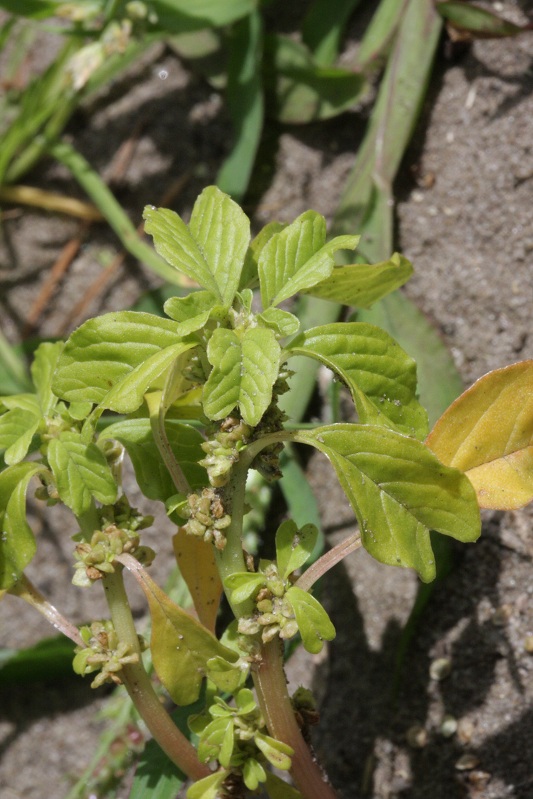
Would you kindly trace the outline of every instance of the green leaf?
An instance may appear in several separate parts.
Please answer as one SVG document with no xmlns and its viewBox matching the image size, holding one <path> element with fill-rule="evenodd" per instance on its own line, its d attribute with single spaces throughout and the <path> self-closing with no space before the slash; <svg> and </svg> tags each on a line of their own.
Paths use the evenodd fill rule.
<svg viewBox="0 0 533 799">
<path fill-rule="evenodd" d="M 232 603 L 238 604 L 245 601 L 253 596 L 261 587 L 265 585 L 265 576 L 261 573 L 242 572 L 244 573 L 234 573 L 227 577 L 224 582 L 225 587 L 230 593 L 230 598 Z"/>
<path fill-rule="evenodd" d="M 219 691 L 232 694 L 238 687 L 244 683 L 247 677 L 247 671 L 236 667 L 223 658 L 216 657 L 210 658 L 207 662 L 207 670 L 209 678 L 217 687 Z"/>
<path fill-rule="evenodd" d="M 210 186 L 203 190 L 194 205 L 189 226 L 190 231 L 202 252 L 218 288 L 218 292 L 225 306 L 229 307 L 232 303 L 236 293 L 250 239 L 250 221 L 237 203 L 215 186 Z"/>
<path fill-rule="evenodd" d="M 532 28 L 532 24 L 521 26 L 516 25 L 483 8 L 460 0 L 452 0 L 448 2 L 436 2 L 436 8 L 438 13 L 459 31 L 471 33 L 477 38 L 498 38 L 516 35 Z"/>
<path fill-rule="evenodd" d="M 134 468 L 137 481 L 141 490 L 149 499 L 165 501 L 177 491 L 161 456 L 153 436 L 149 419 L 140 418 L 126 420 L 109 425 L 100 435 L 100 440 L 115 439 L 125 446 Z M 189 425 L 185 425 L 174 420 L 166 420 L 165 425 L 167 437 L 174 455 L 192 488 L 197 488 L 206 484 L 206 474 L 204 469 L 197 464 L 205 455 L 200 446 L 204 439 L 198 431 Z"/>
<path fill-rule="evenodd" d="M 385 330 L 413 357 L 417 364 L 418 388 L 421 403 L 427 409 L 430 425 L 434 423 L 463 390 L 463 383 L 456 367 L 452 356 L 440 337 L 438 332 L 410 299 L 401 292 L 395 292 L 382 300 L 369 310 L 357 312 L 357 320 L 379 326 Z"/>
<path fill-rule="evenodd" d="M 354 264 L 338 267 L 333 270 L 330 276 L 304 292 L 320 298 L 344 304 L 365 308 L 406 283 L 413 273 L 412 265 L 407 259 L 395 252 L 389 260 L 376 264 Z"/>
<path fill-rule="evenodd" d="M 134 369 L 112 388 L 100 404 L 100 408 L 113 410 L 119 413 L 131 413 L 139 408 L 148 390 L 159 386 L 169 368 L 175 363 L 179 356 L 196 346 L 194 342 L 187 343 L 182 342 L 160 350 Z"/>
<path fill-rule="evenodd" d="M 155 248 L 158 254 L 170 264 L 216 296 L 220 301 L 222 297 L 212 273 L 201 250 L 186 224 L 176 213 L 168 209 L 146 206 L 143 215 L 145 222 L 145 232 L 153 237 Z"/>
<path fill-rule="evenodd" d="M 335 323 L 314 328 L 302 334 L 292 342 L 289 349 L 290 353 L 307 355 L 319 360 L 339 375 L 349 387 L 361 422 L 368 424 L 383 424 L 415 437 L 424 438 L 428 430 L 427 414 L 416 398 L 416 364 L 387 333 L 378 327 L 364 323 Z"/>
<path fill-rule="evenodd" d="M 368 85 L 364 76 L 353 71 L 317 63 L 305 45 L 286 36 L 278 35 L 269 35 L 265 39 L 266 86 L 269 93 L 267 108 L 280 122 L 292 124 L 301 124 L 337 116 L 360 100 L 368 92 Z"/>
<path fill-rule="evenodd" d="M 223 310 L 222 306 L 218 305 L 218 300 L 210 291 L 194 291 L 185 297 L 172 297 L 167 300 L 164 305 L 164 312 L 171 318 L 180 323 L 176 329 L 177 334 L 183 337 L 202 328 L 205 324 L 213 311 L 218 312 Z"/>
<path fill-rule="evenodd" d="M 53 391 L 60 397 L 68 401 L 87 401 L 97 404 L 104 401 L 111 390 L 117 388 L 113 409 L 126 405 L 128 410 L 118 412 L 130 412 L 144 386 L 144 382 L 154 378 L 156 374 L 164 369 L 167 356 L 170 362 L 176 355 L 176 349 L 172 349 L 170 357 L 167 349 L 181 344 L 181 337 L 177 335 L 175 322 L 149 314 L 129 311 L 110 313 L 87 321 L 70 336 L 58 363 L 53 382 Z M 117 386 L 148 361 L 146 368 L 136 374 L 127 386 L 129 395 L 121 400 Z M 193 345 L 182 345 L 185 349 Z"/>
<path fill-rule="evenodd" d="M 326 242 L 326 223 L 323 216 L 314 211 L 310 210 L 301 215 L 289 225 L 280 231 L 269 236 L 268 241 L 264 244 L 258 257 L 258 271 L 261 289 L 262 304 L 265 309 L 272 304 L 276 304 L 275 299 L 285 286 L 295 275 Z"/>
<path fill-rule="evenodd" d="M 144 570 L 140 570 L 133 575 L 138 579 L 148 601 L 152 621 L 151 650 L 154 667 L 159 678 L 176 704 L 187 705 L 196 701 L 200 694 L 202 679 L 208 672 L 207 662 L 212 658 L 220 657 L 233 664 L 238 658 L 238 654 L 224 646 L 201 624 L 172 601 L 149 576 Z"/>
<path fill-rule="evenodd" d="M 328 0 L 315 0 L 309 9 L 302 23 L 302 39 L 312 52 L 316 62 L 322 65 L 329 65 L 334 63 L 338 57 L 340 42 L 345 24 L 354 10 L 359 4 L 360 0 L 337 0 L 336 4 Z"/>
<path fill-rule="evenodd" d="M 9 465 L 18 463 L 24 459 L 30 448 L 33 437 L 37 431 L 40 421 L 40 416 L 29 410 L 16 407 L 0 416 L 0 451 L 5 450 L 4 457 L 5 463 Z"/>
<path fill-rule="evenodd" d="M 128 799 L 174 799 L 186 780 L 185 776 L 170 759 L 155 740 L 151 739 L 146 744 L 138 762 Z M 190 739 L 190 733 L 187 722 L 191 713 L 199 713 L 203 708 L 205 700 L 202 696 L 195 706 L 190 706 L 186 708 L 176 708 L 171 714 L 172 720 L 178 728 L 186 737 Z"/>
<path fill-rule="evenodd" d="M 287 579 L 290 574 L 300 568 L 310 557 L 315 547 L 318 537 L 318 528 L 313 524 L 306 524 L 299 530 L 294 520 L 286 520 L 279 527 L 276 534 L 276 551 L 278 571 L 282 579 Z"/>
<path fill-rule="evenodd" d="M 57 15 L 58 9 L 64 2 L 57 2 L 53 0 L 2 0 L 0 6 L 10 13 L 35 19 L 43 19 Z"/>
<path fill-rule="evenodd" d="M 243 769 L 243 781 L 248 789 L 254 791 L 258 788 L 259 784 L 265 782 L 266 778 L 266 772 L 262 765 L 254 758 L 249 758 L 244 762 Z"/>
<path fill-rule="evenodd" d="M 291 758 L 295 751 L 290 746 L 263 733 L 257 732 L 254 736 L 254 740 L 257 746 L 271 764 L 275 767 L 281 770 L 289 770 L 291 766 Z"/>
<path fill-rule="evenodd" d="M 464 542 L 476 541 L 480 533 L 480 516 L 474 490 L 467 477 L 457 470 L 442 465 L 428 448 L 418 441 L 383 427 L 364 425 L 338 424 L 296 433 L 296 440 L 316 447 L 328 457 L 358 519 L 363 545 L 377 560 L 390 565 L 400 565 L 415 568 L 425 583 L 435 578 L 435 564 L 428 533 L 432 529 Z"/>
<path fill-rule="evenodd" d="M 375 71 L 381 67 L 386 56 L 391 48 L 398 25 L 405 11 L 405 6 L 395 0 L 381 0 L 376 9 L 369 24 L 366 29 L 363 37 L 360 42 L 354 62 L 354 66 L 363 71 Z"/>
<path fill-rule="evenodd" d="M 273 385 L 278 376 L 280 352 L 280 348 L 273 331 L 265 328 L 250 328 L 238 331 L 219 328 L 215 330 L 208 344 L 207 356 L 213 368 L 203 390 L 203 405 L 205 414 L 212 420 L 224 419 L 237 405 L 244 421 L 251 426 L 256 426 L 271 402 Z"/>
<path fill-rule="evenodd" d="M 305 649 L 314 654 L 321 651 L 325 641 L 330 641 L 335 637 L 336 633 L 335 629 L 322 605 L 308 592 L 294 586 L 291 586 L 284 596 L 292 606 Z"/>
<path fill-rule="evenodd" d="M 25 568 L 34 557 L 36 550 L 36 543 L 32 532 L 26 520 L 26 494 L 29 483 L 33 476 L 47 470 L 40 464 L 25 462 L 9 467 L 0 473 L 0 523 L 1 527 L 0 546 L 0 590 L 6 590 L 15 584 L 22 574 Z"/>
<path fill-rule="evenodd" d="M 334 265 L 333 253 L 341 249 L 354 249 L 358 242 L 358 237 L 354 236 L 337 237 L 325 245 L 326 230 L 325 219 L 317 212 L 307 211 L 278 233 L 271 236 L 261 251 L 258 260 L 258 268 L 263 308 L 267 309 L 271 305 L 276 305 L 295 294 L 320 282 L 332 272 Z"/>
<path fill-rule="evenodd" d="M 257 317 L 262 321 L 264 325 L 274 330 L 276 334 L 282 337 L 293 335 L 298 332 L 300 325 L 299 319 L 292 313 L 277 308 L 269 307 Z"/>
<path fill-rule="evenodd" d="M 156 25 L 160 31 L 181 33 L 211 27 L 219 27 L 227 25 L 244 16 L 254 10 L 256 6 L 256 0 L 208 0 L 196 0 L 192 5 L 191 0 L 151 0 L 150 6 L 155 10 L 157 20 Z"/>
<path fill-rule="evenodd" d="M 221 765 L 225 767 L 229 767 L 234 745 L 234 734 L 233 719 L 229 716 L 216 718 L 208 724 L 201 735 L 198 747 L 198 757 L 200 761 L 206 763 L 212 760 L 218 759 Z"/>
<path fill-rule="evenodd" d="M 229 57 L 227 69 L 226 104 L 231 117 L 234 133 L 234 142 L 232 149 L 219 170 L 216 181 L 219 188 L 240 202 L 243 198 L 249 183 L 263 127 L 264 108 L 261 73 L 263 28 L 262 19 L 259 11 L 254 11 L 232 27 L 229 37 Z"/>
<path fill-rule="evenodd" d="M 78 516 L 86 512 L 91 504 L 92 497 L 104 504 L 111 504 L 116 500 L 117 488 L 112 472 L 101 450 L 94 443 L 84 444 L 79 434 L 72 432 L 64 432 L 49 442 L 47 456 L 61 500 Z"/>
<path fill-rule="evenodd" d="M 315 547 L 310 562 L 314 562 L 322 553 L 324 549 L 324 537 L 321 527 L 320 514 L 316 497 L 310 486 L 306 475 L 297 459 L 293 448 L 289 444 L 281 454 L 281 467 L 282 475 L 279 484 L 290 514 L 298 526 L 303 526 L 310 521 L 318 530 L 318 535 Z"/>
<path fill-rule="evenodd" d="M 289 785 L 279 777 L 271 772 L 266 772 L 266 786 L 270 799 L 302 799 L 301 793 Z"/>
<path fill-rule="evenodd" d="M 254 287 L 258 285 L 258 263 L 259 257 L 263 249 L 273 235 L 282 231 L 288 225 L 286 224 L 274 221 L 269 223 L 262 228 L 257 235 L 251 242 L 247 251 L 239 285 L 241 290 L 247 287 Z"/>
<path fill-rule="evenodd" d="M 224 768 L 207 777 L 194 783 L 187 791 L 187 799 L 217 799 L 220 795 L 219 791 L 228 773 Z"/>
<path fill-rule="evenodd" d="M 52 377 L 64 347 L 64 342 L 49 343 L 45 342 L 37 348 L 31 368 L 31 372 L 34 384 L 36 388 L 42 415 L 48 416 L 57 403 L 57 398 L 52 391 Z"/>
</svg>

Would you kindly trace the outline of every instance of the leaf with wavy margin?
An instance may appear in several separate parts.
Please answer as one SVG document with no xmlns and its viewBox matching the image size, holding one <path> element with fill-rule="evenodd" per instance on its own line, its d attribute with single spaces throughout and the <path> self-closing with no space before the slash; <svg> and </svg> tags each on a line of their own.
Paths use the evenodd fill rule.
<svg viewBox="0 0 533 799">
<path fill-rule="evenodd" d="M 26 462 L 17 464 L 3 471 L 0 476 L 0 590 L 6 590 L 12 587 L 21 576 L 25 568 L 34 557 L 36 550 L 36 545 L 33 533 L 26 520 L 26 494 L 29 483 L 34 475 L 48 471 L 40 464 Z"/>
<path fill-rule="evenodd" d="M 89 509 L 92 497 L 104 504 L 110 504 L 116 500 L 117 488 L 112 472 L 101 450 L 93 443 L 85 444 L 78 433 L 66 431 L 57 438 L 53 438 L 49 443 L 47 455 L 61 499 L 78 517 Z"/>
<path fill-rule="evenodd" d="M 181 344 L 181 338 L 176 332 L 176 323 L 151 314 L 131 311 L 114 312 L 89 320 L 80 326 L 69 338 L 57 366 L 53 381 L 53 392 L 69 402 L 87 401 L 97 404 L 102 402 L 110 392 L 136 369 L 155 356 L 156 362 L 162 350 Z"/>
<path fill-rule="evenodd" d="M 291 354 L 308 356 L 319 360 L 339 375 L 349 387 L 361 422 L 368 424 L 382 424 L 414 437 L 423 438 L 428 431 L 427 414 L 416 398 L 417 377 L 415 361 L 382 329 L 372 324 L 356 323 L 335 323 L 314 328 L 303 333 L 292 342 L 289 348 Z"/>
<path fill-rule="evenodd" d="M 204 387 L 203 396 L 204 413 L 212 420 L 224 419 L 237 405 L 245 422 L 252 426 L 257 425 L 271 402 L 273 385 L 278 376 L 280 353 L 280 347 L 272 330 L 258 327 L 237 331 L 219 328 L 215 330 L 208 344 L 207 355 L 213 369 Z"/>
<path fill-rule="evenodd" d="M 430 541 L 431 529 L 465 542 L 476 541 L 481 529 L 479 510 L 474 490 L 468 478 L 461 472 L 440 463 L 432 452 L 421 442 L 384 427 L 349 424 L 336 424 L 309 431 L 298 431 L 294 440 L 316 447 L 328 457 L 359 522 L 363 544 L 372 556 L 383 563 L 415 568 L 425 583 L 435 579 L 435 563 Z"/>
<path fill-rule="evenodd" d="M 413 268 L 410 262 L 398 253 L 394 253 L 387 261 L 375 264 L 354 264 L 336 267 L 326 279 L 304 292 L 323 299 L 362 308 L 366 308 L 407 282 L 413 273 Z"/>
</svg>

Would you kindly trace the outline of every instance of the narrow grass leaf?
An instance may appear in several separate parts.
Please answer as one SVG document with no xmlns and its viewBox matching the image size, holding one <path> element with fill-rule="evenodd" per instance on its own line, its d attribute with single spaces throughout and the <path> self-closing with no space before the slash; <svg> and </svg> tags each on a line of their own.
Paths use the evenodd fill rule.
<svg viewBox="0 0 533 799">
<path fill-rule="evenodd" d="M 360 2 L 360 0 L 339 0 L 335 3 L 331 3 L 331 0 L 315 0 L 308 10 L 302 24 L 302 37 L 304 42 L 311 51 L 317 64 L 324 65 L 330 65 L 335 62 L 339 54 L 340 41 L 347 21 Z"/>
<path fill-rule="evenodd" d="M 303 124 L 322 119 L 328 119 L 338 115 L 352 106 L 368 93 L 368 84 L 364 76 L 349 70 L 327 65 L 318 64 L 304 44 L 282 35 L 270 35 L 265 38 L 265 84 L 268 94 L 267 108 L 281 123 L 296 124 Z"/>
<path fill-rule="evenodd" d="M 261 14 L 256 10 L 234 25 L 231 31 L 229 40 L 230 54 L 227 69 L 226 103 L 232 120 L 234 141 L 230 154 L 226 158 L 217 175 L 216 182 L 220 189 L 230 195 L 237 201 L 242 201 L 250 180 L 263 127 L 264 109 L 261 68 L 262 62 L 262 44 L 263 28 Z"/>
<path fill-rule="evenodd" d="M 450 2 L 436 2 L 436 8 L 439 14 L 452 26 L 462 32 L 467 32 L 478 38 L 497 38 L 513 36 L 533 28 L 533 24 L 519 26 L 499 16 L 488 10 L 475 5 L 469 2 L 462 2 L 458 0 L 450 0 Z"/>
<path fill-rule="evenodd" d="M 155 26 L 166 33 L 171 32 L 181 33 L 203 29 L 207 27 L 218 27 L 228 25 L 254 10 L 256 6 L 256 0 L 214 0 L 195 0 L 194 5 L 188 0 L 151 0 L 151 5 L 156 15 Z"/>
</svg>

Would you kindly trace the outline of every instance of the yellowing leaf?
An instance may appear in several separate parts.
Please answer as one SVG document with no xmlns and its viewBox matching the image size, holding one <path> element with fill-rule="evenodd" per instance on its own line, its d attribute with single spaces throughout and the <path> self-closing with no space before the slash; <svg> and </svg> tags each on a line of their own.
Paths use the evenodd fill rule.
<svg viewBox="0 0 533 799">
<path fill-rule="evenodd" d="M 151 650 L 154 667 L 158 676 L 175 703 L 179 705 L 187 705 L 196 701 L 199 696 L 203 677 L 210 672 L 207 662 L 213 658 L 221 658 L 233 664 L 238 658 L 237 653 L 225 647 L 201 624 L 172 601 L 133 558 L 124 554 L 119 559 L 132 573 L 139 583 L 147 599 L 152 621 Z"/>
<path fill-rule="evenodd" d="M 222 591 L 222 585 L 216 564 L 212 545 L 194 536 L 186 534 L 181 527 L 173 537 L 173 546 L 176 559 L 181 573 L 189 589 L 199 620 L 214 635 L 216 619 Z"/>
<path fill-rule="evenodd" d="M 440 418 L 427 439 L 427 445 L 444 464 L 455 467 L 466 473 L 474 487 L 480 507 L 495 509 L 513 509 L 521 507 L 533 500 L 533 359 L 493 371 L 481 378 L 457 399 Z"/>
</svg>

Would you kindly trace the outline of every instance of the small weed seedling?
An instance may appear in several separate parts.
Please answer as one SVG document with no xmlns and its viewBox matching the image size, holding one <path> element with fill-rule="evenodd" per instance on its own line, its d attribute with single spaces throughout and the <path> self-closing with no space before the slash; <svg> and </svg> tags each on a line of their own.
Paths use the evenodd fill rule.
<svg viewBox="0 0 533 799">
<path fill-rule="evenodd" d="M 333 323 L 305 330 L 285 305 L 297 292 L 365 308 L 406 281 L 413 270 L 398 254 L 385 263 L 335 266 L 334 253 L 357 248 L 358 236 L 342 235 L 327 243 L 325 219 L 308 210 L 290 225 L 270 223 L 250 242 L 250 222 L 236 203 L 213 186 L 197 199 L 188 226 L 170 210 L 147 207 L 144 220 L 159 255 L 201 289 L 165 302 L 166 318 L 127 310 L 88 320 L 63 343 L 44 343 L 38 348 L 32 367 L 34 391 L 1 399 L 0 436 L 6 466 L 0 474 L 1 588 L 30 602 L 77 644 L 74 671 L 90 676 L 95 687 L 107 682 L 124 684 L 145 723 L 165 753 L 191 781 L 187 799 L 238 797 L 264 789 L 272 799 L 333 799 L 335 793 L 309 750 L 301 723 L 317 713 L 306 691 L 289 697 L 283 667 L 283 643 L 299 635 L 306 650 L 317 654 L 336 632 L 312 588 L 319 576 L 360 545 L 383 564 L 414 568 L 425 582 L 436 577 L 430 530 L 470 543 L 480 535 L 480 507 L 517 508 L 533 499 L 530 452 L 533 433 L 533 361 L 515 364 L 483 377 L 449 408 L 428 437 L 426 413 L 416 397 L 416 364 L 386 332 L 365 322 Z M 273 482 L 280 476 L 280 453 L 290 441 L 314 447 L 327 456 L 356 515 L 360 531 L 304 568 L 316 545 L 317 528 L 285 519 L 275 534 L 275 560 L 256 559 L 243 548 L 243 521 L 248 510 L 246 485 L 251 469 Z M 111 616 L 77 629 L 49 604 L 23 573 L 37 547 L 26 517 L 26 494 L 36 482 L 35 497 L 49 505 L 64 503 L 76 518 L 74 584 L 90 591 L 103 587 Z M 292 356 L 310 357 L 332 370 L 351 392 L 358 422 L 300 427 L 280 409 L 279 398 L 290 389 Z M 125 450 L 131 459 L 139 487 L 149 499 L 162 502 L 178 529 L 173 541 L 176 558 L 194 602 L 195 616 L 174 603 L 146 571 L 156 553 L 141 543 L 142 531 L 154 521 L 132 507 L 121 485 L 121 465 Z M 124 569 L 130 571 L 145 593 L 151 616 L 150 642 L 142 640 L 135 629 L 123 581 Z M 177 706 L 196 705 L 184 733 L 174 722 L 155 690 L 141 655 L 148 646 L 155 674 Z M 217 639 L 215 620 L 223 591 L 235 618 Z M 294 788 L 282 780 L 273 769 L 291 771 Z"/>
</svg>

